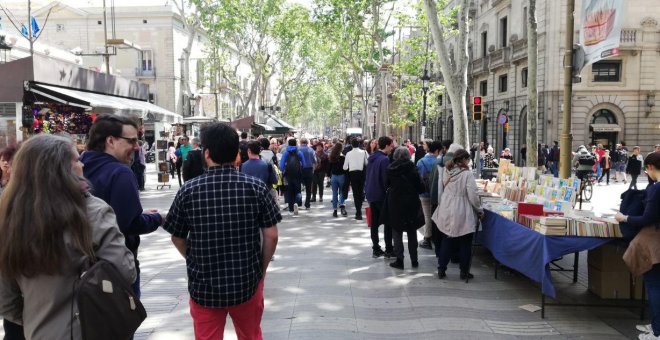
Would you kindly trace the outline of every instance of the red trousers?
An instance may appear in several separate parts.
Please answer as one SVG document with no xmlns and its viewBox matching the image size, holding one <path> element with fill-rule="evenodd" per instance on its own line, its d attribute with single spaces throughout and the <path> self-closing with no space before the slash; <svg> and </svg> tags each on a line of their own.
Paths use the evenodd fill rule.
<svg viewBox="0 0 660 340">
<path fill-rule="evenodd" d="M 209 308 L 199 305 L 190 298 L 190 311 L 193 321 L 195 337 L 196 340 L 214 340 L 223 339 L 227 314 L 231 316 L 233 324 L 239 340 L 263 340 L 260 324 L 264 308 L 263 291 L 264 282 L 261 280 L 254 295 L 247 301 L 239 305 L 221 308 Z"/>
</svg>

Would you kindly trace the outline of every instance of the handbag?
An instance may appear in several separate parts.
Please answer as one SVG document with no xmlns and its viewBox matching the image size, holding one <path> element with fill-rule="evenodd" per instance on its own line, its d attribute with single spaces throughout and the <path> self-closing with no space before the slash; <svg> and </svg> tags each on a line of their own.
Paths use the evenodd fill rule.
<svg viewBox="0 0 660 340">
<path fill-rule="evenodd" d="M 99 258 L 92 260 L 88 258 L 80 268 L 80 275 L 74 284 L 74 298 L 79 310 L 77 317 L 80 322 L 82 339 L 89 340 L 129 340 L 141 324 L 146 318 L 147 314 L 145 308 L 135 295 L 131 286 L 122 276 L 111 262 Z M 72 305 L 72 320 L 74 319 Z"/>
</svg>

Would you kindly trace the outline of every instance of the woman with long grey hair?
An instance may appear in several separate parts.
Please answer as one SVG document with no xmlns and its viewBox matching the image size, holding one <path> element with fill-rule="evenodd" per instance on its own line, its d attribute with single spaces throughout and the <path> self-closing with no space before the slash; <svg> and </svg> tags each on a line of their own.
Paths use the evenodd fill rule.
<svg viewBox="0 0 660 340">
<path fill-rule="evenodd" d="M 124 238 L 118 228 L 115 214 L 105 202 L 90 195 L 87 190 L 88 186 L 83 177 L 82 166 L 72 140 L 68 137 L 44 134 L 33 137 L 23 144 L 15 156 L 12 165 L 12 177 L 0 201 L 0 297 L 0 316 L 23 326 L 26 339 L 81 339 L 79 319 L 72 317 L 78 312 L 73 293 L 74 282 L 79 278 L 81 265 L 90 257 L 97 257 L 112 262 L 127 282 L 132 283 L 136 276 L 133 255 L 124 245 Z"/>
</svg>

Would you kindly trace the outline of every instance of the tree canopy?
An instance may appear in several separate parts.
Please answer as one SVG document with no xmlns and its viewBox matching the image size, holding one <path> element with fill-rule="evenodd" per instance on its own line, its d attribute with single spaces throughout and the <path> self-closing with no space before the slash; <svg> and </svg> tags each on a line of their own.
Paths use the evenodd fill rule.
<svg viewBox="0 0 660 340">
<path fill-rule="evenodd" d="M 429 120 L 438 114 L 438 96 L 444 92 L 444 87 L 438 82 L 439 66 L 434 67 L 435 78 L 423 83 L 420 77 L 434 65 L 438 65 L 436 50 L 429 47 L 430 35 L 422 0 L 401 1 L 387 0 L 315 0 L 310 7 L 281 0 L 192 0 L 202 28 L 207 32 L 209 58 L 206 77 L 218 77 L 240 104 L 235 118 L 256 114 L 265 107 L 280 108 L 279 113 L 293 124 L 306 126 L 314 133 L 322 133 L 328 127 L 343 128 L 351 126 L 371 127 L 373 122 L 368 121 L 369 113 L 379 116 L 379 123 L 393 129 L 400 128 L 419 122 L 423 108 L 423 87 L 426 88 L 427 99 L 426 112 Z M 238 76 L 243 65 L 248 66 L 251 74 L 248 82 Z M 392 98 L 393 106 L 386 110 L 376 104 L 384 98 Z M 451 20 L 444 20 L 443 25 L 452 26 Z"/>
</svg>

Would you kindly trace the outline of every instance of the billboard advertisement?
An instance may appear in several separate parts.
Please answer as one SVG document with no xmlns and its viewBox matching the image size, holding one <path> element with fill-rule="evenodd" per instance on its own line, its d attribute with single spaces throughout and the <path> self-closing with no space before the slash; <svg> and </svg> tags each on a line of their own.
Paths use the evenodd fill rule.
<svg viewBox="0 0 660 340">
<path fill-rule="evenodd" d="M 585 54 L 584 62 L 584 66 L 591 64 L 606 58 L 618 55 L 620 42 L 621 31 L 623 20 L 623 8 L 624 0 L 583 0 L 580 24 L 580 42 Z"/>
</svg>

